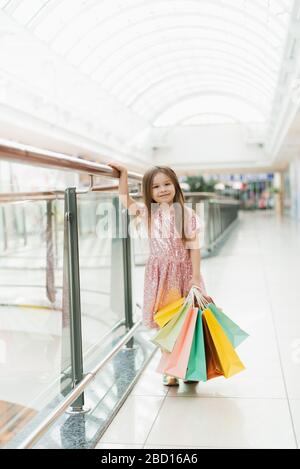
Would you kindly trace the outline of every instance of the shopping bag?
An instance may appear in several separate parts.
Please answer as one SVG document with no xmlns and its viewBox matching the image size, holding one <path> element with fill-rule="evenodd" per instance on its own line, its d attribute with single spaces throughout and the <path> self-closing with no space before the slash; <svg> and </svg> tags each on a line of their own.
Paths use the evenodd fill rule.
<svg viewBox="0 0 300 469">
<path fill-rule="evenodd" d="M 199 290 L 195 289 L 194 294 L 201 308 L 204 309 L 209 308 L 213 313 L 217 320 L 221 325 L 230 341 L 235 348 L 243 342 L 249 335 L 244 331 L 225 314 L 222 312 L 221 308 L 217 307 L 211 297 L 207 295 L 203 295 Z"/>
<path fill-rule="evenodd" d="M 202 310 L 198 309 L 197 319 L 195 327 L 193 341 L 190 353 L 188 364 L 187 372 L 184 380 L 197 381 L 207 381 L 206 361 L 205 352 L 205 348 L 203 328 L 202 319 Z"/>
<path fill-rule="evenodd" d="M 189 308 L 193 307 L 190 303 L 186 303 L 172 319 L 161 329 L 158 332 L 151 340 L 155 344 L 159 346 L 163 349 L 169 352 L 173 350 L 176 340 L 180 333 L 184 320 Z"/>
<path fill-rule="evenodd" d="M 177 300 L 165 306 L 159 310 L 158 310 L 154 316 L 154 320 L 161 328 L 167 323 L 168 323 L 171 318 L 180 310 L 183 305 L 185 301 L 185 297 L 182 297 Z"/>
<path fill-rule="evenodd" d="M 211 335 L 204 316 L 202 315 L 202 320 L 203 330 L 205 349 L 206 368 L 207 380 L 208 380 L 224 375 L 218 356 L 217 352 L 214 345 Z"/>
<path fill-rule="evenodd" d="M 187 313 L 180 333 L 176 341 L 172 352 L 163 352 L 157 371 L 163 373 L 183 379 L 185 378 L 187 368 L 192 344 L 195 326 L 199 309 L 191 306 Z"/>
<path fill-rule="evenodd" d="M 217 320 L 220 324 L 234 348 L 240 345 L 249 335 L 244 331 L 225 314 L 213 303 L 209 303 L 207 306 L 213 313 Z"/>
<path fill-rule="evenodd" d="M 232 376 L 236 374 L 245 369 L 244 365 L 239 358 L 226 334 L 212 312 L 209 308 L 208 308 L 203 311 L 203 318 L 204 316 L 217 354 L 220 365 L 225 377 L 227 378 Z"/>
</svg>

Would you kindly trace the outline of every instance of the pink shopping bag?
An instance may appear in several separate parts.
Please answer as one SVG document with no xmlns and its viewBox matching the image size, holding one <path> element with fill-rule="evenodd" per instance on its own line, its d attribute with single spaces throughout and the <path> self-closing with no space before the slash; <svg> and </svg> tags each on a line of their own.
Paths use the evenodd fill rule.
<svg viewBox="0 0 300 469">
<path fill-rule="evenodd" d="M 163 352 L 157 371 L 161 373 L 165 373 L 178 378 L 184 379 L 185 377 L 189 359 L 198 312 L 198 308 L 192 306 L 187 313 L 183 325 L 172 352 Z"/>
</svg>

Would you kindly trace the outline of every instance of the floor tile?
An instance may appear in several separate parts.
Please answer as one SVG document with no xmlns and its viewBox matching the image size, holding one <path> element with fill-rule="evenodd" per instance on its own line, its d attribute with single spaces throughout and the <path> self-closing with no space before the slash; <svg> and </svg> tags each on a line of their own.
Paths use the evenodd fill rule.
<svg viewBox="0 0 300 469">
<path fill-rule="evenodd" d="M 225 447 L 258 448 L 292 448 L 296 447 L 288 406 L 286 400 L 242 399 L 204 398 L 203 399 L 167 397 L 145 444 L 206 446 Z"/>
<path fill-rule="evenodd" d="M 164 398 L 163 397 L 135 396 L 131 395 L 127 399 L 125 403 L 120 410 L 107 430 L 101 438 L 100 443 L 142 444 L 146 441 L 147 436 L 157 416 Z"/>
</svg>

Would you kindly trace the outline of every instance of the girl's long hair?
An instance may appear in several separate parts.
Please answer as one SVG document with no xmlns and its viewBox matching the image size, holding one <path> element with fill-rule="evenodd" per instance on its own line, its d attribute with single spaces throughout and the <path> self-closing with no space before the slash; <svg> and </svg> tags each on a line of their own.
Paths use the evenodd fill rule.
<svg viewBox="0 0 300 469">
<path fill-rule="evenodd" d="M 158 173 L 163 173 L 170 178 L 175 188 L 175 195 L 172 203 L 176 203 L 176 207 L 180 207 L 180 216 L 176 216 L 176 209 L 175 212 L 175 222 L 178 233 L 181 235 L 181 238 L 184 243 L 190 239 L 186 236 L 185 229 L 187 217 L 186 212 L 184 195 L 181 188 L 176 174 L 170 167 L 164 166 L 154 166 L 147 170 L 143 177 L 142 185 L 143 191 L 143 198 L 148 214 L 148 233 L 152 232 L 151 231 L 151 204 L 155 202 L 152 197 L 152 185 L 154 177 Z"/>
</svg>

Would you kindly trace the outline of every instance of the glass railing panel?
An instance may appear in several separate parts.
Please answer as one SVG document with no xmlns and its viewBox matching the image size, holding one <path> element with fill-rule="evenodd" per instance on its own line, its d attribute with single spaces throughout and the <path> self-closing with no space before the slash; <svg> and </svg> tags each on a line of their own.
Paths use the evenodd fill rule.
<svg viewBox="0 0 300 469">
<path fill-rule="evenodd" d="M 80 277 L 80 287 L 81 301 L 83 353 L 85 371 L 89 370 L 94 356 L 98 360 L 103 354 L 108 352 L 125 331 L 125 316 L 124 255 L 124 247 L 122 235 L 124 226 L 124 215 L 120 210 L 119 197 L 115 194 L 95 192 L 86 194 L 77 194 Z"/>
<path fill-rule="evenodd" d="M 71 381 L 66 377 L 70 372 L 69 320 L 68 309 L 63 307 L 63 253 L 64 199 L 55 198 L 51 200 L 41 200 L 14 202 L 0 202 L 0 386 L 0 444 L 5 445 L 19 434 L 26 425 L 31 424 L 36 416 L 46 409 L 49 404 L 68 391 Z"/>
</svg>

